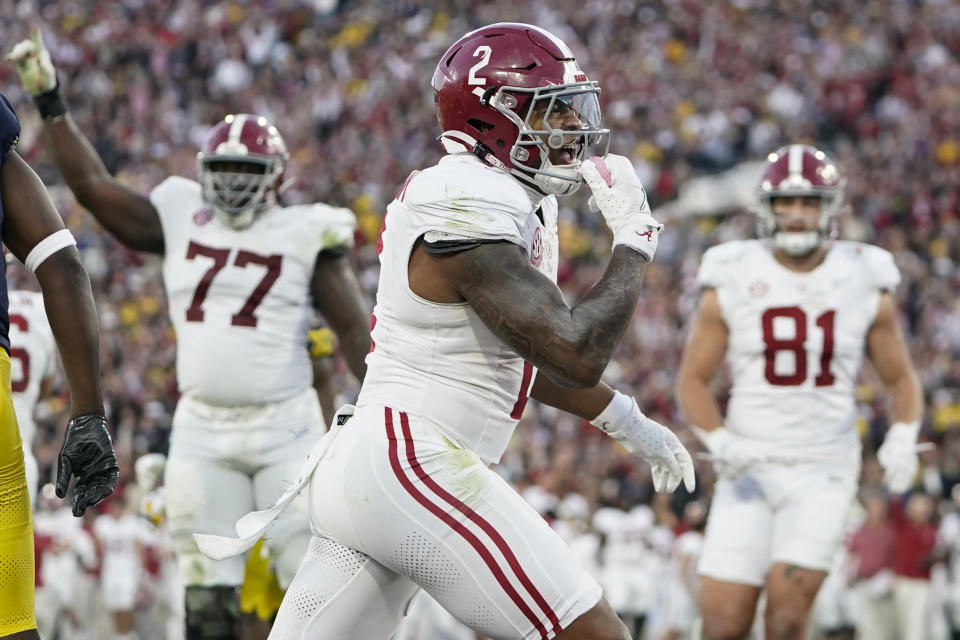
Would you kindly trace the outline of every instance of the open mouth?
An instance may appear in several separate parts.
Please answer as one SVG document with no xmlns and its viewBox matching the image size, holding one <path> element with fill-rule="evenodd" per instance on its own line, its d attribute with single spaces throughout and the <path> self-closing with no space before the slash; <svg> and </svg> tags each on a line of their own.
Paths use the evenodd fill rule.
<svg viewBox="0 0 960 640">
<path fill-rule="evenodd" d="M 579 161 L 580 146 L 576 144 L 570 144 L 560 148 L 551 152 L 551 162 L 555 165 L 567 165 L 574 164 Z"/>
</svg>

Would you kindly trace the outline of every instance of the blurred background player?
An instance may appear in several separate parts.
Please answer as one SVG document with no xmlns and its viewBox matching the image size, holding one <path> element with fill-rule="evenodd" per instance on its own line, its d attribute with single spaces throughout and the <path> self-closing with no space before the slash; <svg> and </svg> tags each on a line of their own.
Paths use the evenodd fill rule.
<svg viewBox="0 0 960 640">
<path fill-rule="evenodd" d="M 112 497 L 108 503 L 106 513 L 98 516 L 94 523 L 93 530 L 98 541 L 101 554 L 100 586 L 103 603 L 112 620 L 112 640 L 132 640 L 136 638 L 134 614 L 137 607 L 143 604 L 144 561 L 147 548 L 155 543 L 146 521 L 129 510 L 125 496 L 121 494 Z"/>
<path fill-rule="evenodd" d="M 6 97 L 0 94 L 0 209 L 3 244 L 37 276 L 51 327 L 57 340 L 71 392 L 71 415 L 59 457 L 56 494 L 65 498 L 71 477 L 75 477 L 72 512 L 80 517 L 87 508 L 97 504 L 115 488 L 118 478 L 118 469 L 105 419 L 101 393 L 98 346 L 98 324 L 89 281 L 80 261 L 73 237 L 66 229 L 40 180 L 14 150 L 20 131 L 19 123 Z M 26 481 L 23 449 L 12 400 L 7 286 L 5 277 L 0 284 L 0 555 L 7 567 L 0 582 L 0 637 L 38 638 L 34 613 L 34 547 L 30 501 Z"/>
<path fill-rule="evenodd" d="M 900 279 L 891 255 L 878 247 L 833 239 L 843 199 L 843 181 L 836 166 L 822 151 L 805 145 L 788 145 L 770 155 L 759 186 L 758 239 L 726 242 L 705 252 L 697 278 L 703 291 L 678 374 L 677 398 L 710 453 L 720 476 L 716 485 L 699 570 L 703 577 L 701 599 L 704 638 L 744 638 L 749 633 L 760 593 L 766 589 L 765 637 L 774 640 L 802 637 L 810 607 L 842 541 L 844 518 L 857 490 L 861 453 L 855 418 L 854 386 L 864 351 L 891 394 L 893 422 L 877 455 L 891 491 L 901 492 L 910 487 L 917 469 L 916 440 L 922 412 L 922 395 L 901 334 L 891 293 Z M 709 386 L 726 355 L 731 365 L 733 386 L 725 418 Z"/>
<path fill-rule="evenodd" d="M 92 523 L 97 516 L 91 509 L 81 518 L 74 518 L 70 508 L 56 499 L 54 484 L 48 483 L 40 489 L 34 517 L 37 574 L 35 606 L 38 630 L 42 638 L 61 638 L 65 640 L 89 640 L 108 633 L 113 623 L 102 614 L 97 582 L 100 567 L 98 545 L 93 534 Z"/>
<path fill-rule="evenodd" d="M 35 508 L 38 488 L 38 467 L 32 449 L 36 428 L 34 413 L 39 399 L 48 395 L 56 369 L 56 344 L 46 316 L 42 293 L 21 289 L 9 291 L 11 379 L 14 406 L 23 442 L 27 480 L 32 504 Z"/>
<path fill-rule="evenodd" d="M 354 216 L 349 210 L 320 204 L 285 207 L 278 203 L 289 153 L 279 131 L 263 117 L 246 114 L 230 115 L 210 130 L 197 157 L 197 181 L 171 176 L 145 196 L 114 179 L 66 109 L 50 57 L 36 28 L 31 38 L 16 45 L 10 56 L 26 90 L 32 95 L 40 113 L 47 147 L 72 192 L 103 226 L 130 248 L 163 256 L 163 278 L 177 340 L 177 376 L 182 395 L 176 409 L 165 473 L 165 498 L 171 533 L 176 541 L 185 594 L 187 638 L 233 638 L 238 617 L 236 588 L 243 581 L 243 558 L 215 563 L 198 553 L 190 534 L 196 531 L 232 533 L 235 520 L 252 509 L 264 507 L 284 489 L 325 426 L 316 394 L 310 386 L 312 372 L 305 340 L 314 307 L 336 333 L 353 374 L 362 380 L 369 346 L 369 314 L 346 256 L 353 242 Z M 274 529 L 270 542 L 282 585 L 288 583 L 297 569 L 310 536 L 306 515 L 293 511 Z"/>
</svg>

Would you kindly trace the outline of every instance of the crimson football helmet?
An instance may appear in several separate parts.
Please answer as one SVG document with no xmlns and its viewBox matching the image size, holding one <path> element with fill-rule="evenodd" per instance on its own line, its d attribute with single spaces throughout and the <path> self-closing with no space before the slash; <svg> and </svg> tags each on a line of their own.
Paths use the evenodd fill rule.
<svg viewBox="0 0 960 640">
<path fill-rule="evenodd" d="M 432 79 L 438 118 L 443 131 L 441 140 L 448 153 L 471 151 L 485 162 L 502 169 L 546 194 L 569 195 L 581 185 L 580 164 L 587 157 L 606 154 L 610 131 L 601 127 L 598 96 L 601 87 L 581 70 L 568 46 L 553 34 L 536 26 L 518 23 L 497 23 L 473 31 L 460 38 L 441 58 Z"/>
<path fill-rule="evenodd" d="M 265 117 L 249 114 L 232 114 L 227 116 L 208 133 L 197 156 L 197 173 L 204 199 L 222 222 L 235 229 L 242 229 L 251 225 L 258 214 L 276 204 L 284 170 L 289 156 L 284 140 L 276 128 Z"/>
<path fill-rule="evenodd" d="M 768 156 L 767 163 L 758 191 L 760 203 L 757 211 L 758 219 L 757 223 L 758 235 L 765 238 L 772 238 L 775 246 L 790 255 L 806 255 L 824 241 L 836 235 L 837 219 L 842 203 L 845 180 L 841 177 L 835 164 L 823 151 L 808 145 L 793 144 L 782 147 Z M 820 216 L 815 229 L 807 231 L 787 231 L 782 229 L 773 208 L 773 199 L 787 196 L 812 196 L 821 198 Z"/>
</svg>

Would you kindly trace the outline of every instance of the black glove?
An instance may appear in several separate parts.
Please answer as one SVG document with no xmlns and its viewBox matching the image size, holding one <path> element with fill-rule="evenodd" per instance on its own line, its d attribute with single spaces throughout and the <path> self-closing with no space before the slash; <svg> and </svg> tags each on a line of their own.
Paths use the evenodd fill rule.
<svg viewBox="0 0 960 640">
<path fill-rule="evenodd" d="M 72 511 L 74 516 L 81 517 L 87 507 L 95 506 L 113 491 L 118 481 L 119 471 L 110 435 L 107 430 L 105 417 L 97 412 L 73 417 L 68 423 L 58 460 L 56 491 L 57 496 L 63 499 L 66 495 L 71 475 L 75 475 L 75 480 Z"/>
</svg>

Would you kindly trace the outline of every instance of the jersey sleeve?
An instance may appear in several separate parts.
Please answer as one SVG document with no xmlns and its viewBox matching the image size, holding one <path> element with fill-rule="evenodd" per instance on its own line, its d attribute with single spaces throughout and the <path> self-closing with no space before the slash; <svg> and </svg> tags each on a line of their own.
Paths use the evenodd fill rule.
<svg viewBox="0 0 960 640">
<path fill-rule="evenodd" d="M 507 174 L 498 174 L 484 167 L 472 167 L 463 165 L 464 172 L 457 176 L 449 172 L 435 173 L 428 171 L 421 172 L 410 182 L 405 191 L 403 202 L 414 211 L 426 243 L 503 240 L 525 246 L 522 232 L 532 205 L 520 186 Z"/>
<path fill-rule="evenodd" d="M 8 99 L 2 94 L 0 94 L 0 166 L 5 162 L 8 154 L 15 146 L 18 140 L 21 128 L 17 117 Z"/>
<path fill-rule="evenodd" d="M 895 263 L 893 255 L 888 251 L 872 245 L 864 245 L 864 251 L 867 270 L 873 286 L 877 289 L 883 291 L 893 291 L 898 285 L 901 278 L 899 270 Z"/>
<path fill-rule="evenodd" d="M 350 209 L 342 207 L 334 207 L 322 204 L 313 205 L 314 215 L 321 233 L 320 242 L 321 251 L 348 250 L 354 246 L 354 233 L 356 226 L 356 217 Z"/>
<path fill-rule="evenodd" d="M 718 289 L 727 283 L 732 264 L 737 260 L 743 250 L 740 242 L 728 242 L 711 247 L 703 254 L 696 278 L 697 285 L 701 288 L 713 288 Z"/>
<path fill-rule="evenodd" d="M 183 233 L 187 226 L 182 219 L 176 219 L 193 212 L 187 209 L 185 204 L 194 191 L 199 197 L 200 185 L 192 180 L 177 176 L 170 176 L 154 188 L 149 194 L 149 198 L 157 213 L 160 220 L 166 246 L 172 246 L 174 234 Z"/>
</svg>

